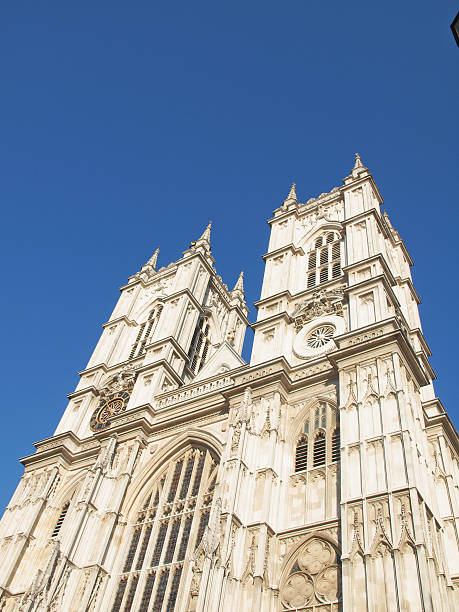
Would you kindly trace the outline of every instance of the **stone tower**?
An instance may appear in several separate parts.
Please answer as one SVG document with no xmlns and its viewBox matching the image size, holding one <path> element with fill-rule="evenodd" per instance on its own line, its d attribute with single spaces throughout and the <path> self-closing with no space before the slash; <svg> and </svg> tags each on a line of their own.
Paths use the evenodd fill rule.
<svg viewBox="0 0 459 612">
<path fill-rule="evenodd" d="M 177 262 L 157 270 L 158 251 L 121 289 L 121 295 L 53 436 L 36 444 L 36 452 L 22 460 L 26 470 L 0 524 L 0 609 L 5 611 L 202 612 L 251 611 L 255 612 L 451 611 L 459 608 L 459 438 L 432 386 L 433 374 L 417 308 L 419 301 L 410 276 L 411 259 L 399 235 L 380 208 L 382 199 L 372 176 L 357 154 L 354 166 L 341 187 L 299 204 L 295 184 L 270 221 L 271 233 L 260 300 L 250 364 L 240 357 L 248 320 L 242 272 L 231 292 L 215 271 L 210 244 L 210 225 Z"/>
</svg>

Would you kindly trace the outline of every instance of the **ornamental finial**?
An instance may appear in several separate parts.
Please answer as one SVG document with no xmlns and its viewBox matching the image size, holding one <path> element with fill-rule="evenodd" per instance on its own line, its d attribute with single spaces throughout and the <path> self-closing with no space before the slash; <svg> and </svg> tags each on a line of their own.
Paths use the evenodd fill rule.
<svg viewBox="0 0 459 612">
<path fill-rule="evenodd" d="M 364 167 L 360 157 L 359 153 L 355 153 L 355 161 L 354 165 L 353 170 L 355 170 L 359 168 L 363 168 Z"/>
<path fill-rule="evenodd" d="M 285 201 L 290 201 L 288 200 L 297 201 L 296 188 L 296 183 L 293 183 L 291 186 L 289 193 Z"/>
</svg>

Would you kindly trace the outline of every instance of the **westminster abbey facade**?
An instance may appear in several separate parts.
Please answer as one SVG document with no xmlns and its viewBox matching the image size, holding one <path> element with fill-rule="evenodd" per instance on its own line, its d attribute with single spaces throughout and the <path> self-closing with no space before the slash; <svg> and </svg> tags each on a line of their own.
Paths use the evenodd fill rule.
<svg viewBox="0 0 459 612">
<path fill-rule="evenodd" d="M 372 176 L 357 154 L 353 168 L 340 187 L 300 204 L 294 184 L 282 205 L 274 211 L 256 323 L 250 364 L 240 357 L 248 323 L 242 273 L 231 291 L 217 274 L 211 252 L 210 224 L 179 260 L 157 270 L 158 251 L 121 289 L 121 294 L 53 436 L 36 443 L 36 452 L 22 459 L 25 472 L 0 522 L 0 611 L 111 612 L 256 612 L 451 611 L 459 609 L 459 438 L 432 386 L 433 372 L 418 313 L 419 299 L 410 277 L 411 258 L 399 234 L 380 207 L 382 199 Z"/>
</svg>

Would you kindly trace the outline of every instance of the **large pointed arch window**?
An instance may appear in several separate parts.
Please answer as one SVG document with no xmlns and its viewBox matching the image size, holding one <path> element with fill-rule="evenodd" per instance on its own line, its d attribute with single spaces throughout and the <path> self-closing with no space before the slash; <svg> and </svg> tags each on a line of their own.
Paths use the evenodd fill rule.
<svg viewBox="0 0 459 612">
<path fill-rule="evenodd" d="M 163 308 L 163 304 L 157 304 L 150 312 L 146 321 L 140 325 L 135 341 L 131 349 L 129 357 L 131 359 L 145 353 L 147 344 L 152 337 L 156 329 Z"/>
<path fill-rule="evenodd" d="M 125 553 L 111 612 L 125 612 L 132 610 L 143 612 L 170 612 L 174 610 L 180 587 L 181 577 L 190 562 L 192 554 L 201 540 L 208 522 L 218 467 L 218 459 L 210 451 L 200 447 L 190 448 L 169 464 L 154 484 L 137 514 L 130 536 L 129 544 Z"/>
<path fill-rule="evenodd" d="M 328 281 L 337 278 L 341 275 L 341 252 L 340 235 L 336 232 L 331 231 L 316 238 L 308 255 L 307 288 L 311 288 Z"/>
</svg>

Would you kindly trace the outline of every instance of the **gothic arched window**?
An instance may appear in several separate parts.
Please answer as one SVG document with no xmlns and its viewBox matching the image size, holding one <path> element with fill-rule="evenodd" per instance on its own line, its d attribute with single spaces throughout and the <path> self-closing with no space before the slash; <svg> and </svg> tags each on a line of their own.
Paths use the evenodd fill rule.
<svg viewBox="0 0 459 612">
<path fill-rule="evenodd" d="M 218 460 L 207 449 L 191 447 L 171 463 L 156 481 L 137 515 L 121 570 L 121 574 L 111 611 L 116 612 L 130 610 L 135 598 L 137 610 L 147 610 L 159 612 L 165 604 L 167 610 L 173 611 L 178 594 L 184 561 L 190 558 L 202 538 L 209 517 L 218 466 Z"/>
<path fill-rule="evenodd" d="M 145 352 L 147 343 L 151 338 L 157 326 L 163 308 L 163 304 L 157 304 L 150 312 L 146 321 L 140 325 L 136 338 L 131 350 L 129 357 L 131 359 L 143 354 Z"/>
<path fill-rule="evenodd" d="M 188 355 L 189 357 L 189 367 L 194 374 L 197 374 L 203 367 L 206 361 L 210 345 L 210 340 L 209 335 L 210 329 L 210 325 L 207 317 L 203 316 L 200 318 L 193 337 Z"/>
<path fill-rule="evenodd" d="M 302 430 L 298 435 L 295 450 L 295 458 L 294 471 L 297 472 L 323 466 L 332 462 L 336 462 L 340 460 L 340 445 L 339 418 L 337 410 L 333 407 L 325 402 L 320 401 L 319 405 L 313 405 L 310 409 L 305 418 Z"/>
<path fill-rule="evenodd" d="M 308 257 L 307 288 L 311 288 L 317 285 L 338 277 L 341 275 L 341 254 L 340 237 L 337 232 L 328 232 L 315 239 L 313 249 L 309 252 Z"/>
</svg>

